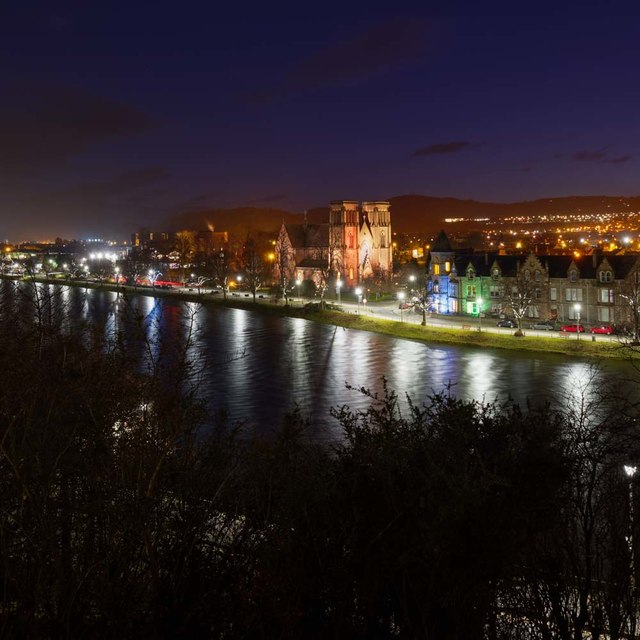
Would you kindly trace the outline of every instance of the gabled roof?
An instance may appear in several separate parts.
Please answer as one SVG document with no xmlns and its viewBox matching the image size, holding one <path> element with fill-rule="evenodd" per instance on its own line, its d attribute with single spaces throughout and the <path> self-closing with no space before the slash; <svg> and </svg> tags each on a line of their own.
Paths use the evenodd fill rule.
<svg viewBox="0 0 640 640">
<path fill-rule="evenodd" d="M 433 253 L 449 253 L 453 251 L 449 239 L 444 230 L 441 230 L 436 237 L 432 243 L 430 251 Z"/>
<path fill-rule="evenodd" d="M 329 243 L 329 229 L 328 224 L 304 224 L 297 223 L 293 224 L 285 224 L 285 229 L 290 239 L 292 246 L 297 249 L 309 247 L 328 247 Z"/>
<path fill-rule="evenodd" d="M 638 263 L 639 258 L 638 255 L 628 254 L 626 255 L 609 255 L 602 257 L 611 265 L 616 279 L 625 279 Z"/>
<path fill-rule="evenodd" d="M 553 255 L 549 256 L 539 256 L 539 259 L 542 265 L 548 270 L 550 278 L 566 278 L 568 273 L 569 268 L 574 259 L 572 256 L 560 255 Z"/>
</svg>

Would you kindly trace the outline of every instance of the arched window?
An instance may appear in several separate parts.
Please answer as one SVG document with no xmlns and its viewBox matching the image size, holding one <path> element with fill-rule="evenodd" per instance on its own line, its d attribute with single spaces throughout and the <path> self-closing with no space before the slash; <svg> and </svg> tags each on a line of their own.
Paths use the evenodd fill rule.
<svg viewBox="0 0 640 640">
<path fill-rule="evenodd" d="M 475 273 L 473 269 L 469 269 L 467 273 L 467 278 L 470 280 L 474 279 L 475 275 Z"/>
<path fill-rule="evenodd" d="M 498 268 L 494 268 L 492 271 L 492 275 L 491 273 L 492 280 L 496 281 L 499 279 L 500 273 L 499 269 Z"/>
<path fill-rule="evenodd" d="M 577 282 L 578 276 L 578 272 L 575 270 L 571 270 L 569 274 L 569 276 L 570 282 L 574 283 Z"/>
<path fill-rule="evenodd" d="M 611 271 L 601 271 L 599 274 L 599 278 L 600 282 L 604 283 L 608 283 L 612 281 L 613 279 L 613 275 Z"/>
<path fill-rule="evenodd" d="M 535 282 L 541 282 L 541 273 L 539 270 L 535 270 L 534 274 Z"/>
<path fill-rule="evenodd" d="M 386 235 L 384 231 L 382 231 L 380 235 L 380 247 L 382 248 L 386 248 L 387 246 L 386 239 Z"/>
</svg>

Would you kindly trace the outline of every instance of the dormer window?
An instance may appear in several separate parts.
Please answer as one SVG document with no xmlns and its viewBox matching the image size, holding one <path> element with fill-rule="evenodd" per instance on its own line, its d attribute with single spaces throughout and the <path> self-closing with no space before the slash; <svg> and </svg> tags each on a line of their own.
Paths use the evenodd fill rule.
<svg viewBox="0 0 640 640">
<path fill-rule="evenodd" d="M 578 278 L 578 272 L 575 270 L 571 270 L 569 274 L 569 278 L 570 282 L 574 283 L 577 282 Z"/>
<path fill-rule="evenodd" d="M 599 272 L 599 279 L 601 283 L 607 283 L 612 282 L 613 278 L 613 276 L 612 272 L 607 270 L 605 272 L 604 270 Z"/>
<path fill-rule="evenodd" d="M 445 273 L 449 273 L 451 270 L 451 265 L 450 261 L 445 261 Z"/>
<path fill-rule="evenodd" d="M 500 273 L 499 269 L 498 268 L 494 268 L 491 274 L 492 280 L 496 281 L 499 279 Z"/>
<path fill-rule="evenodd" d="M 475 273 L 473 269 L 469 269 L 467 273 L 467 277 L 470 281 L 471 280 L 475 278 Z"/>
<path fill-rule="evenodd" d="M 541 273 L 539 270 L 535 270 L 534 274 L 535 282 L 539 283 L 540 281 L 541 283 Z"/>
</svg>

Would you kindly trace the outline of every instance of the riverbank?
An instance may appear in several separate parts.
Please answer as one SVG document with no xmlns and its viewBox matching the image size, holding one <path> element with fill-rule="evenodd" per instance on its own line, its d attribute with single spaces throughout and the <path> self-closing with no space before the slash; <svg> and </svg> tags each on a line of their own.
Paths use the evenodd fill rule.
<svg viewBox="0 0 640 640">
<path fill-rule="evenodd" d="M 623 360 L 640 359 L 640 347 L 632 347 L 622 341 L 592 341 L 590 335 L 584 333 L 579 340 L 575 334 L 552 338 L 535 335 L 515 336 L 511 333 L 498 334 L 478 330 L 474 327 L 468 329 L 421 325 L 381 318 L 368 314 L 358 314 L 338 310 L 334 308 L 323 311 L 303 306 L 276 304 L 269 298 L 258 298 L 255 303 L 252 296 L 229 294 L 225 300 L 222 294 L 201 293 L 189 291 L 143 287 L 136 287 L 94 282 L 49 280 L 37 278 L 38 282 L 46 282 L 83 288 L 108 290 L 124 295 L 142 295 L 243 309 L 287 317 L 294 317 L 324 324 L 377 333 L 394 337 L 431 344 L 448 344 L 533 352 L 553 353 L 582 358 L 603 358 Z"/>
</svg>

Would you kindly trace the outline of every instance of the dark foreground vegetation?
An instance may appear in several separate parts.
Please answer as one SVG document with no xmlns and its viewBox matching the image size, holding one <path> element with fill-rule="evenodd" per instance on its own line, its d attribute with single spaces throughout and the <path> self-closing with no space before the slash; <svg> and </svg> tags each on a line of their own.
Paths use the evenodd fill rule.
<svg viewBox="0 0 640 640">
<path fill-rule="evenodd" d="M 343 440 L 330 446 L 309 441 L 303 414 L 295 411 L 280 425 L 263 425 L 261 437 L 210 416 L 197 398 L 197 363 L 189 348 L 190 318 L 185 318 L 184 343 L 147 345 L 133 330 L 103 327 L 64 326 L 57 295 L 35 288 L 27 297 L 13 286 L 3 288 L 0 311 L 0 630 L 3 637 L 58 638 L 293 638 L 562 639 L 635 637 L 638 609 L 634 547 L 640 537 L 630 525 L 633 493 L 621 466 L 640 459 L 634 408 L 590 396 L 560 412 L 460 402 L 445 393 L 401 413 L 394 391 L 372 401 L 366 413 L 337 408 L 332 419 L 342 424 Z"/>
</svg>

